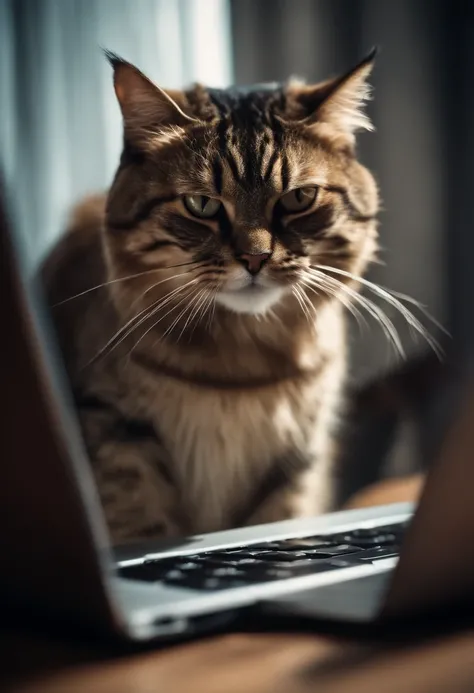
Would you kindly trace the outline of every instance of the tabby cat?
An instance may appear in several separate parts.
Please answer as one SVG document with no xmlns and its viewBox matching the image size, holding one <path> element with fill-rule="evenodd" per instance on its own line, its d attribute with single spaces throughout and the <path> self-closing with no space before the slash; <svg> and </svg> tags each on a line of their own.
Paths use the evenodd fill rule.
<svg viewBox="0 0 474 693">
<path fill-rule="evenodd" d="M 134 66 L 110 53 L 116 94 L 124 120 L 124 142 L 120 165 L 107 196 L 87 200 L 77 208 L 69 229 L 48 258 L 44 272 L 53 317 L 112 540 L 117 543 L 146 538 L 194 534 L 321 513 L 331 509 L 334 489 L 335 433 L 346 366 L 345 308 L 357 295 L 358 281 L 376 252 L 378 196 L 373 176 L 356 160 L 355 131 L 372 128 L 363 108 L 374 57 L 373 53 L 344 76 L 313 86 L 291 81 L 286 84 L 219 90 L 196 85 L 187 91 L 166 91 L 156 86 Z"/>
</svg>

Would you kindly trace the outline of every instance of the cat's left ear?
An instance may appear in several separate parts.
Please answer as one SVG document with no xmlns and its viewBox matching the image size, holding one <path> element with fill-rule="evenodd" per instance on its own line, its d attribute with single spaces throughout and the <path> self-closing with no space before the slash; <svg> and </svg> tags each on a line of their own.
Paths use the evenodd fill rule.
<svg viewBox="0 0 474 693">
<path fill-rule="evenodd" d="M 112 53 L 106 51 L 106 55 L 114 71 L 114 88 L 122 113 L 126 136 L 136 140 L 146 140 L 157 134 L 162 130 L 172 127 L 184 127 L 198 121 L 185 112 L 186 102 L 184 94 L 178 91 L 170 92 L 163 90 L 146 77 L 139 69 Z"/>
<path fill-rule="evenodd" d="M 296 120 L 305 125 L 311 126 L 317 123 L 327 123 L 337 132 L 346 137 L 348 141 L 353 141 L 355 132 L 362 129 L 373 130 L 373 125 L 364 111 L 364 104 L 370 97 L 370 86 L 367 80 L 373 68 L 377 51 L 375 47 L 369 55 L 345 75 L 314 86 L 306 85 L 290 85 L 288 89 L 288 95 L 295 109 Z"/>
</svg>

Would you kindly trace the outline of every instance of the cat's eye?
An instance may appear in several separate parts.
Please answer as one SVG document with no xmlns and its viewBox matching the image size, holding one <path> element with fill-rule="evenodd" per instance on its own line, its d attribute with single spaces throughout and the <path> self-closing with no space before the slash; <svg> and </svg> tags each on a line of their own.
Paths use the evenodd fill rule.
<svg viewBox="0 0 474 693">
<path fill-rule="evenodd" d="M 317 196 L 318 188 L 316 187 L 302 187 L 289 191 L 280 198 L 279 203 L 282 209 L 287 213 L 298 213 L 307 210 L 314 202 Z"/>
<path fill-rule="evenodd" d="M 216 216 L 217 213 L 221 207 L 222 203 L 217 199 L 201 195 L 185 195 L 183 198 L 183 202 L 188 212 L 197 217 L 202 218 L 210 219 Z"/>
</svg>

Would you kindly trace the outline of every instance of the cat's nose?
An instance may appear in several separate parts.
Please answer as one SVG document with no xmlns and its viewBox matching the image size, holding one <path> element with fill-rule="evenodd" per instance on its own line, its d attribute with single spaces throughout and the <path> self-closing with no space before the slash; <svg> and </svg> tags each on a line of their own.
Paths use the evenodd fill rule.
<svg viewBox="0 0 474 693">
<path fill-rule="evenodd" d="M 267 253 L 251 254 L 247 253 L 239 256 L 239 260 L 243 263 L 250 274 L 255 275 L 260 271 L 264 264 L 268 259 L 272 253 Z"/>
</svg>

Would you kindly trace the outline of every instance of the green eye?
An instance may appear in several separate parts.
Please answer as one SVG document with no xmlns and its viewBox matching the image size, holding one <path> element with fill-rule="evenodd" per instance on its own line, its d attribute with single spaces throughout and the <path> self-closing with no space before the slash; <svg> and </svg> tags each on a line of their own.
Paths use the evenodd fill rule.
<svg viewBox="0 0 474 693">
<path fill-rule="evenodd" d="M 282 208 L 288 213 L 298 213 L 307 210 L 313 203 L 316 200 L 318 189 L 317 187 L 302 187 L 290 191 L 281 197 L 279 202 Z"/>
<path fill-rule="evenodd" d="M 216 199 L 201 195 L 185 195 L 183 198 L 184 205 L 189 213 L 196 217 L 209 219 L 215 217 L 220 208 L 222 203 Z"/>
</svg>

